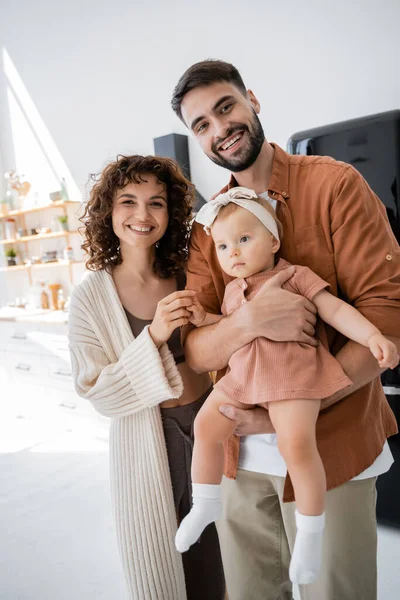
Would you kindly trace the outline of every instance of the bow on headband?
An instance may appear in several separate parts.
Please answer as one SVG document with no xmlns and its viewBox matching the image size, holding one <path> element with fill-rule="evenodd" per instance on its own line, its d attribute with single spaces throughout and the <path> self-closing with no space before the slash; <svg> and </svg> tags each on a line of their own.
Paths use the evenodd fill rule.
<svg viewBox="0 0 400 600">
<path fill-rule="evenodd" d="M 196 216 L 195 220 L 204 226 L 204 229 L 209 236 L 210 234 L 210 229 L 218 215 L 220 209 L 230 203 L 234 203 L 255 215 L 279 242 L 279 235 L 276 222 L 270 213 L 263 207 L 252 199 L 257 199 L 257 195 L 253 190 L 243 187 L 235 187 L 219 195 L 214 199 L 206 203 L 199 211 Z"/>
</svg>

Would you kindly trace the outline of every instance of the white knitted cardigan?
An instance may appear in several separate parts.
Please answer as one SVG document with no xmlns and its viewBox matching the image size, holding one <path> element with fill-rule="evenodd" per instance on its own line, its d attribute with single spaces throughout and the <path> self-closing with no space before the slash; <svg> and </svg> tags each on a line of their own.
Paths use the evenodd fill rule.
<svg viewBox="0 0 400 600">
<path fill-rule="evenodd" d="M 117 531 L 118 542 L 131 600 L 187 600 L 181 555 L 175 550 L 174 539 L 177 526 L 167 455 L 159 407 L 161 401 L 179 397 L 183 390 L 182 381 L 171 353 L 165 343 L 158 351 L 152 340 L 147 327 L 134 339 L 111 275 L 104 270 L 90 273 L 73 292 L 69 314 L 69 345 L 76 391 L 82 397 L 89 400 L 99 413 L 111 418 L 110 437 L 110 468 L 112 501 Z"/>
</svg>

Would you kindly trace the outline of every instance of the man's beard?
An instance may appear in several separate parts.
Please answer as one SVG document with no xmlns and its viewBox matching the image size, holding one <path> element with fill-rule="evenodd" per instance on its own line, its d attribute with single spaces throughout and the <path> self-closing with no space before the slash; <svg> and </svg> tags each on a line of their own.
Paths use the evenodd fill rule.
<svg viewBox="0 0 400 600">
<path fill-rule="evenodd" d="M 236 125 L 226 132 L 226 138 L 232 136 L 235 132 L 239 131 L 248 133 L 249 144 L 248 147 L 242 150 L 237 157 L 223 158 L 215 146 L 212 147 L 213 155 L 206 154 L 215 164 L 232 172 L 240 172 L 249 168 L 256 160 L 260 152 L 265 139 L 263 128 L 257 114 L 253 112 L 254 117 L 249 127 L 246 125 Z M 221 146 L 220 142 L 216 145 Z"/>
</svg>

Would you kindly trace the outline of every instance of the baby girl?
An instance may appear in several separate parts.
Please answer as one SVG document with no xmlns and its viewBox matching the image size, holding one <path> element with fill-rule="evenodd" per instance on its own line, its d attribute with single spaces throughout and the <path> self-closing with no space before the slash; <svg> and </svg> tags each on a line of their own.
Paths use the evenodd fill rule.
<svg viewBox="0 0 400 600">
<path fill-rule="evenodd" d="M 279 449 L 285 460 L 295 493 L 297 533 L 290 566 L 290 578 L 296 584 L 308 584 L 315 580 L 320 570 L 326 486 L 325 471 L 317 449 L 315 427 L 322 399 L 351 384 L 338 362 L 321 342 L 317 347 L 295 342 L 279 343 L 260 336 L 231 355 L 227 373 L 215 386 L 195 420 L 195 440 L 192 463 L 193 507 L 181 524 L 176 535 L 176 547 L 181 552 L 186 551 L 198 538 L 207 525 L 221 517 L 220 486 L 222 477 L 224 456 L 223 444 L 234 432 L 236 424 L 219 413 L 219 405 L 227 403 L 246 410 L 258 405 L 267 409 L 276 432 Z M 281 227 L 270 204 L 247 188 L 237 187 L 219 196 L 202 207 L 196 218 L 212 236 L 221 268 L 235 279 L 227 285 L 221 311 L 224 317 L 255 296 L 265 282 L 290 264 L 275 256 L 280 247 Z M 304 296 L 314 303 L 322 319 L 347 337 L 369 348 L 381 367 L 395 368 L 399 360 L 396 346 L 354 308 L 328 292 L 329 285 L 307 267 L 296 266 L 294 275 L 282 286 L 287 290 Z M 223 316 L 206 313 L 199 301 L 194 302 L 191 321 L 195 326 L 204 326 L 215 322 Z"/>
</svg>

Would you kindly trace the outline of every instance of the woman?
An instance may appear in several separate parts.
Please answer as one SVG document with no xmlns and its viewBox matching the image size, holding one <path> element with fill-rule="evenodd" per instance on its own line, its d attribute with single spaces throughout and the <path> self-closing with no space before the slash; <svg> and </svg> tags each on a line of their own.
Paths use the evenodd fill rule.
<svg viewBox="0 0 400 600">
<path fill-rule="evenodd" d="M 77 393 L 90 401 L 101 414 L 111 418 L 110 439 L 111 489 L 118 541 L 131 600 L 223 600 L 224 586 L 219 548 L 215 527 L 210 527 L 183 561 L 173 545 L 177 525 L 189 511 L 191 502 L 190 468 L 194 418 L 212 388 L 208 374 L 197 375 L 186 365 L 180 341 L 179 328 L 188 322 L 194 292 L 184 291 L 184 268 L 187 255 L 187 241 L 191 216 L 192 186 L 183 176 L 174 161 L 157 157 L 121 156 L 107 166 L 94 185 L 83 217 L 85 240 L 82 247 L 88 254 L 87 267 L 91 271 L 75 290 L 71 302 L 69 318 L 69 339 L 73 373 Z"/>
</svg>

